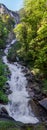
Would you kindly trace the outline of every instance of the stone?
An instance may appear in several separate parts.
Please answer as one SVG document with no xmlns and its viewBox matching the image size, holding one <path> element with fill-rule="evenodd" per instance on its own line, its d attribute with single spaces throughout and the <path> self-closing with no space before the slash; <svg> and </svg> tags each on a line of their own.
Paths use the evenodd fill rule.
<svg viewBox="0 0 47 130">
<path fill-rule="evenodd" d="M 38 88 L 40 87 L 36 85 L 34 88 L 34 91 L 38 94 L 42 93 L 41 92 L 40 88 Z"/>
<path fill-rule="evenodd" d="M 28 71 L 25 75 L 26 77 L 27 75 L 27 77 L 31 75 L 30 71 L 29 73 Z"/>
<path fill-rule="evenodd" d="M 47 110 L 47 98 L 45 98 L 40 101 L 39 102 L 40 105 Z"/>
<path fill-rule="evenodd" d="M 6 90 L 10 89 L 10 87 L 11 86 L 7 85 L 5 87 Z"/>
<path fill-rule="evenodd" d="M 9 84 L 10 83 L 6 82 L 6 85 L 9 86 Z"/>
<path fill-rule="evenodd" d="M 12 93 L 12 91 L 10 89 L 6 91 L 7 96 L 8 95 Z"/>
<path fill-rule="evenodd" d="M 2 107 L 0 110 L 0 115 L 8 115 L 8 113 L 6 109 L 7 108 Z"/>
<path fill-rule="evenodd" d="M 29 75 L 28 77 L 27 75 L 27 79 L 29 82 L 33 82 L 33 79 L 31 75 Z"/>
</svg>

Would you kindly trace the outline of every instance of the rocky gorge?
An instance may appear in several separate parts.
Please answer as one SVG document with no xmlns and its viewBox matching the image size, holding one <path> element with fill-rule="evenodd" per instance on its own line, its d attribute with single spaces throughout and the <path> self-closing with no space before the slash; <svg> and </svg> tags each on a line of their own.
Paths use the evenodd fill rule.
<svg viewBox="0 0 47 130">
<path fill-rule="evenodd" d="M 21 66 L 20 63 L 15 62 L 15 63 L 10 63 L 7 61 L 6 56 L 3 57 L 3 61 L 6 64 L 7 63 L 7 65 L 9 65 L 11 67 L 11 64 L 12 64 L 13 67 L 12 69 L 14 69 L 15 66 L 18 70 L 17 71 L 18 73 L 16 73 L 16 79 L 17 81 L 16 82 L 17 82 L 17 84 L 15 84 L 16 85 L 19 92 L 21 92 L 22 89 L 22 86 L 24 87 L 24 83 L 25 81 L 28 82 L 26 83 L 26 90 L 28 92 L 27 95 L 26 95 L 26 92 L 25 95 L 27 96 L 27 99 L 28 99 L 28 106 L 27 107 L 29 107 L 30 106 L 29 112 L 30 111 L 30 114 L 32 113 L 31 112 L 30 109 L 32 110 L 33 113 L 34 113 L 33 115 L 31 115 L 31 120 L 29 121 L 29 122 L 26 122 L 26 123 L 30 124 L 31 123 L 31 124 L 34 124 L 34 121 L 36 122 L 37 121 L 38 122 L 39 121 L 39 122 L 45 122 L 46 123 L 47 120 L 47 116 L 46 113 L 47 113 L 47 105 L 45 109 L 45 105 L 43 106 L 43 104 L 41 104 L 41 101 L 43 101 L 43 99 L 47 100 L 47 95 L 43 94 L 41 91 L 41 87 L 42 87 L 41 82 L 39 79 L 38 80 L 35 78 L 34 74 L 30 72 L 30 70 L 26 67 L 25 66 Z M 12 99 L 11 98 L 12 98 L 11 95 L 13 95 L 13 93 L 15 92 L 15 87 L 14 90 L 11 89 L 11 87 L 10 87 L 11 84 L 10 83 L 12 82 L 12 87 L 13 87 L 15 81 L 13 81 L 14 79 L 13 80 L 11 78 L 12 71 L 11 74 L 9 75 L 9 80 L 6 82 L 6 88 L 5 88 L 6 93 L 8 95 L 10 101 L 8 102 L 8 105 L 5 105 L 5 106 L 0 104 L 1 108 L 0 108 L 0 120 L 1 118 L 6 118 L 9 119 L 10 118 L 11 120 L 13 120 L 13 114 L 11 115 L 11 113 L 10 112 L 12 112 L 12 113 L 14 112 L 14 115 L 17 114 L 14 111 L 15 111 L 16 108 L 19 109 L 19 105 L 17 106 L 17 105 L 14 106 L 14 104 L 13 104 L 13 107 L 15 107 L 15 109 L 13 110 L 13 109 L 10 109 L 10 107 L 12 108 L 11 103 L 12 101 L 11 101 Z M 20 82 L 18 81 L 20 77 L 19 77 L 20 75 L 18 73 L 19 73 L 19 69 L 22 69 L 20 70 L 21 72 L 20 73 L 24 73 L 21 76 L 23 75 L 23 76 L 25 76 L 24 82 L 22 82 L 22 84 L 20 84 L 21 81 L 21 79 L 20 79 Z M 15 42 L 15 40 L 13 40 L 13 43 L 11 42 L 11 44 L 6 46 L 7 46 L 4 52 L 5 52 L 5 56 L 8 52 L 9 47 L 11 47 L 12 44 Z M 18 121 L 21 121 L 22 122 L 22 116 L 21 119 L 18 118 Z M 18 97 L 16 97 L 16 99 L 15 98 L 16 102 L 17 102 L 16 105 L 18 102 L 17 102 L 17 99 Z M 22 109 L 20 108 L 20 111 L 21 111 L 20 114 L 22 111 L 23 108 Z M 27 117 L 27 119 L 29 120 L 30 117 Z M 38 118 L 38 121 L 35 118 L 37 117 Z M 13 78 L 14 73 L 13 73 L 12 78 Z M 26 105 L 22 107 L 25 107 L 26 108 Z M 34 117 L 34 114 L 35 114 L 36 117 Z M 17 96 L 19 96 L 17 92 Z M 10 71 L 11 71 L 11 68 L 10 68 Z M 18 84 L 18 82 L 20 83 Z M 19 100 L 20 101 L 21 99 Z M 20 116 L 21 116 L 21 113 Z M 11 82 L 9 83 L 9 82 Z M 24 88 L 23 89 L 24 90 Z M 32 117 L 33 116 L 33 118 Z M 16 70 L 15 70 L 16 71 Z M 17 74 L 18 74 L 18 75 Z M 27 80 L 27 81 L 26 80 Z M 17 91 L 17 90 L 16 90 Z M 13 91 L 14 91 L 14 92 Z M 21 94 L 22 94 L 22 93 Z M 20 98 L 20 97 L 19 97 Z M 10 99 L 11 99 L 11 100 Z M 23 102 L 23 101 L 22 101 Z M 9 102 L 10 102 L 10 103 Z M 27 110 L 26 110 L 27 111 Z M 24 112 L 24 111 L 23 111 Z M 26 114 L 26 113 L 25 113 Z M 12 117 L 12 118 L 11 117 Z M 15 119 L 15 118 L 14 118 Z M 34 118 L 34 119 L 33 118 Z M 17 120 L 17 119 L 16 119 Z M 35 120 L 34 120 L 35 119 Z M 32 121 L 31 120 L 32 120 Z M 33 120 L 34 120 L 34 121 Z M 36 120 L 36 121 L 35 120 Z M 30 121 L 31 121 L 31 122 Z M 33 121 L 33 122 L 32 121 Z M 25 123 L 25 122 L 24 122 Z M 32 122 L 32 123 L 31 123 Z"/>
</svg>

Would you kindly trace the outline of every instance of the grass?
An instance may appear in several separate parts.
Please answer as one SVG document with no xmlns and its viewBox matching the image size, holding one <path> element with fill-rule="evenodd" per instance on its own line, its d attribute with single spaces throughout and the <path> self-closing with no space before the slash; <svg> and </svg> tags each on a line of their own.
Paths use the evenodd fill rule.
<svg viewBox="0 0 47 130">
<path fill-rule="evenodd" d="M 9 121 L 5 120 L 6 121 L 2 120 L 4 121 L 0 120 L 0 130 L 46 130 L 45 127 L 45 125 L 43 124 L 33 125 L 35 126 L 31 125 L 33 126 L 23 125 L 25 126 L 20 126 L 19 122 L 15 122 L 8 120 Z"/>
<path fill-rule="evenodd" d="M 0 130 L 9 130 L 7 129 L 12 130 L 19 130 L 14 122 L 10 121 L 0 121 Z"/>
</svg>

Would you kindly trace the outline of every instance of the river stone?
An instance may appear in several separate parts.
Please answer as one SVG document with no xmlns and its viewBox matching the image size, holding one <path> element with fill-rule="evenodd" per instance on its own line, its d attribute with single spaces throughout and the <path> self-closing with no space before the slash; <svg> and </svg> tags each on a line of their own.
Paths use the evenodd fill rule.
<svg viewBox="0 0 47 130">
<path fill-rule="evenodd" d="M 26 76 L 30 76 L 31 74 L 32 73 L 28 72 L 24 75 Z"/>
<path fill-rule="evenodd" d="M 10 89 L 9 83 L 7 81 L 6 83 L 6 88 L 9 89 Z"/>
<path fill-rule="evenodd" d="M 39 103 L 41 106 L 47 110 L 47 98 L 42 99 L 44 100 L 39 101 Z"/>
<path fill-rule="evenodd" d="M 7 108 L 2 107 L 0 110 L 0 115 L 8 115 L 8 113 L 6 109 Z"/>
<path fill-rule="evenodd" d="M 8 78 L 10 81 L 11 75 L 11 74 L 8 74 Z"/>
<path fill-rule="evenodd" d="M 9 89 L 7 90 L 6 91 L 7 96 L 8 95 L 12 93 L 13 92 Z"/>
<path fill-rule="evenodd" d="M 7 85 L 6 84 L 5 89 L 9 90 L 7 89 L 10 89 L 10 87 L 11 86 Z"/>
</svg>

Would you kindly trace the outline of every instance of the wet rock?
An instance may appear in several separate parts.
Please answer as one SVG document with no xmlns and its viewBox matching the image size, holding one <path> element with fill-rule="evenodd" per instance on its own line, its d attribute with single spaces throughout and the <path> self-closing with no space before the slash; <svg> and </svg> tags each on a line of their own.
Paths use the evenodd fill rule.
<svg viewBox="0 0 47 130">
<path fill-rule="evenodd" d="M 24 74 L 25 72 L 25 76 L 26 76 L 28 72 L 28 68 L 24 67 L 22 71 Z"/>
<path fill-rule="evenodd" d="M 11 86 L 7 85 L 6 84 L 5 89 L 10 89 L 10 87 Z"/>
<path fill-rule="evenodd" d="M 8 82 L 6 82 L 6 84 L 3 88 L 3 90 L 5 93 L 10 90 L 10 87 Z"/>
<path fill-rule="evenodd" d="M 30 82 L 34 82 L 35 80 L 33 73 L 32 73 L 28 70 L 25 75 L 29 83 Z"/>
<path fill-rule="evenodd" d="M 34 77 L 33 79 L 32 75 L 28 75 L 30 76 L 27 76 L 27 80 L 30 82 L 33 82 L 34 81 Z"/>
<path fill-rule="evenodd" d="M 34 94 L 34 98 L 36 101 L 40 101 L 42 98 L 42 93 L 38 94 Z"/>
<path fill-rule="evenodd" d="M 11 78 L 11 74 L 9 74 L 8 77 L 9 80 Z"/>
<path fill-rule="evenodd" d="M 0 110 L 0 116 L 7 115 L 8 115 L 8 113 L 6 109 L 7 108 L 2 107 Z"/>
<path fill-rule="evenodd" d="M 9 86 L 9 84 L 10 83 L 6 82 L 6 85 Z"/>
<path fill-rule="evenodd" d="M 30 98 L 33 98 L 34 97 L 34 93 L 30 88 L 29 92 Z"/>
<path fill-rule="evenodd" d="M 34 89 L 35 93 L 40 94 L 41 92 L 40 88 L 38 87 L 40 86 L 35 86 Z"/>
<path fill-rule="evenodd" d="M 6 94 L 8 95 L 12 93 L 13 92 L 9 89 L 10 90 L 6 90 Z"/>
<path fill-rule="evenodd" d="M 43 82 L 41 81 L 43 80 L 39 79 L 39 77 L 34 79 L 36 80 L 35 81 L 40 84 Z"/>
<path fill-rule="evenodd" d="M 29 73 L 28 71 L 25 75 L 26 77 L 27 75 L 27 77 L 31 75 L 30 71 Z"/>
<path fill-rule="evenodd" d="M 41 106 L 47 110 L 47 98 L 42 99 L 44 100 L 39 101 L 39 103 Z"/>
</svg>

